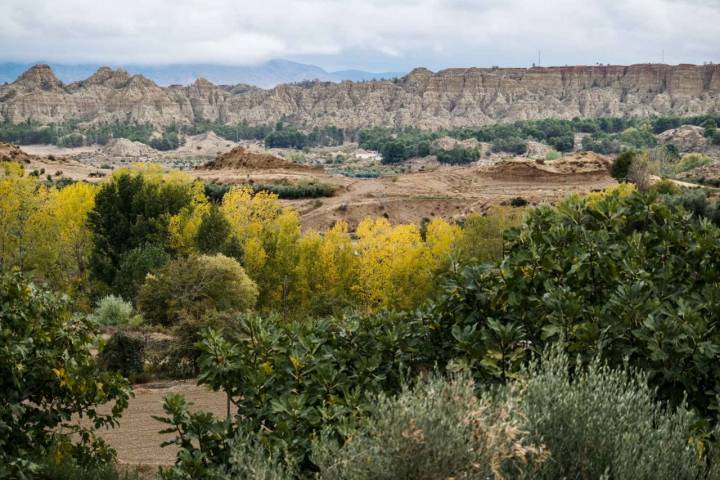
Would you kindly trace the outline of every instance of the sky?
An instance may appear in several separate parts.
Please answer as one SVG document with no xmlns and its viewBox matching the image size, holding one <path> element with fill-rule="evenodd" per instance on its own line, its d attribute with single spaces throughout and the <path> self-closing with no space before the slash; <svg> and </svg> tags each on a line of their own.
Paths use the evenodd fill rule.
<svg viewBox="0 0 720 480">
<path fill-rule="evenodd" d="M 0 61 L 33 62 L 131 64 L 203 64 L 248 65 L 279 58 L 314 64 L 330 70 L 353 68 L 375 71 L 400 71 L 422 66 L 435 70 L 451 67 L 528 66 L 538 62 L 538 50 L 542 66 L 606 63 L 623 64 L 651 62 L 684 63 L 720 62 L 720 0 L 201 0 L 1 0 L 0 5 Z"/>
</svg>

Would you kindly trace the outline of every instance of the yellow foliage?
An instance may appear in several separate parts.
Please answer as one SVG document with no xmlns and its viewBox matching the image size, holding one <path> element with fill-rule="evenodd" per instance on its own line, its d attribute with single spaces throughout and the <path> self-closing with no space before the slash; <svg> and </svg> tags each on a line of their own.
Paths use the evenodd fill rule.
<svg viewBox="0 0 720 480">
<path fill-rule="evenodd" d="M 466 218 L 460 237 L 456 242 L 458 256 L 462 262 L 486 262 L 499 260 L 503 254 L 503 235 L 505 231 L 520 224 L 524 209 L 500 206 L 494 206 L 485 215 L 477 214 L 470 215 Z"/>
<path fill-rule="evenodd" d="M 88 213 L 93 208 L 96 188 L 88 183 L 75 183 L 60 190 L 46 187 L 34 178 L 13 175 L 0 179 L 0 262 L 4 267 L 15 266 L 30 272 L 39 279 L 50 283 L 55 289 L 71 293 L 82 287 L 87 279 L 87 264 L 92 246 L 92 238 L 86 223 Z"/>
<path fill-rule="evenodd" d="M 384 218 L 368 219 L 362 221 L 357 230 L 358 238 L 358 283 L 355 288 L 362 300 L 361 304 L 371 310 L 382 308 L 410 309 L 416 306 L 426 298 L 432 285 L 433 275 L 433 259 L 429 248 L 422 240 L 418 226 L 412 225 L 398 225 L 394 227 Z"/>
<path fill-rule="evenodd" d="M 619 183 L 619 184 L 611 186 L 600 192 L 589 192 L 586 197 L 589 208 L 595 208 L 600 200 L 608 196 L 615 196 L 619 199 L 627 197 L 636 191 L 635 185 L 631 183 Z"/>
</svg>

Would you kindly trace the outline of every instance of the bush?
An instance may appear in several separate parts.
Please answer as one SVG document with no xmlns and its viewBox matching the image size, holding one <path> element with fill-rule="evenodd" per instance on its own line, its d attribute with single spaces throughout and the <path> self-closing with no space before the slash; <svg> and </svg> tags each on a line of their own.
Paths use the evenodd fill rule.
<svg viewBox="0 0 720 480">
<path fill-rule="evenodd" d="M 439 149 L 434 152 L 439 162 L 454 165 L 471 163 L 475 161 L 480 157 L 480 153 L 478 149 L 472 149 L 464 148 L 460 146 L 457 146 L 450 150 Z"/>
<path fill-rule="evenodd" d="M 138 306 L 147 321 L 166 326 L 175 325 L 184 319 L 200 319 L 209 311 L 245 311 L 254 307 L 258 294 L 257 287 L 237 261 L 223 255 L 219 254 L 214 256 L 202 255 L 176 259 L 152 274 L 148 275 L 138 295 Z"/>
<path fill-rule="evenodd" d="M 119 468 L 112 463 L 88 466 L 80 465 L 72 459 L 61 458 L 59 462 L 56 458 L 51 458 L 42 464 L 41 473 L 37 476 L 38 480 L 140 480 L 140 476 L 136 472 L 132 472 L 129 467 Z"/>
<path fill-rule="evenodd" d="M 123 332 L 116 332 L 109 340 L 100 353 L 99 360 L 103 367 L 111 371 L 117 372 L 128 378 L 142 373 L 144 369 L 144 352 L 145 344 L 143 338 L 135 336 L 131 336 Z"/>
<path fill-rule="evenodd" d="M 113 295 L 108 295 L 99 301 L 93 314 L 93 317 L 100 325 L 107 326 L 126 325 L 130 323 L 133 317 L 133 306 L 128 302 L 124 301 L 121 297 L 117 297 Z"/>
<path fill-rule="evenodd" d="M 637 154 L 637 152 L 633 150 L 628 150 L 618 155 L 613 161 L 611 167 L 611 176 L 621 183 L 627 180 L 629 170 L 631 165 Z"/>
<path fill-rule="evenodd" d="M 500 479 L 511 473 L 520 477 L 536 469 L 545 457 L 542 448 L 529 442 L 522 426 L 523 421 L 511 399 L 506 402 L 493 404 L 488 400 L 480 400 L 475 395 L 473 381 L 466 375 L 447 381 L 437 376 L 420 383 L 412 390 L 406 389 L 395 398 L 381 395 L 375 399 L 368 418 L 359 426 L 346 432 L 348 440 L 341 448 L 331 436 L 326 436 L 313 447 L 313 459 L 320 469 L 320 478 L 356 480 L 383 479 L 403 479 L 432 480 L 444 478 L 483 479 L 493 478 Z"/>
<path fill-rule="evenodd" d="M 99 369 L 91 348 L 98 340 L 95 323 L 85 317 L 71 315 L 68 300 L 28 284 L 18 272 L 0 275 L 0 392 L 0 478 L 28 478 L 42 470 L 38 462 L 52 454 L 52 448 L 61 441 L 65 446 L 65 454 L 86 466 L 97 458 L 112 459 L 112 451 L 94 436 L 95 429 L 115 426 L 119 416 L 126 407 L 130 391 L 127 382 L 121 377 Z M 82 425 L 69 420 L 81 415 L 89 420 Z M 111 402 L 112 407 L 101 411 L 98 406 Z"/>
<path fill-rule="evenodd" d="M 498 139 L 493 142 L 492 150 L 495 152 L 504 152 L 513 154 L 518 155 L 524 155 L 527 151 L 527 140 L 524 140 L 518 137 L 511 137 L 507 138 L 502 138 Z"/>
<path fill-rule="evenodd" d="M 545 160 L 550 161 L 556 160 L 560 158 L 561 158 L 561 153 L 555 150 L 551 151 L 547 152 L 545 156 Z"/>
<path fill-rule="evenodd" d="M 522 197 L 515 197 L 511 199 L 510 204 L 513 207 L 523 207 L 528 205 L 529 204 L 528 200 Z"/>
<path fill-rule="evenodd" d="M 308 457 L 312 439 L 323 429 L 334 429 L 340 436 L 347 421 L 362 416 L 369 404 L 368 394 L 399 391 L 403 377 L 412 373 L 414 368 L 427 362 L 422 344 L 426 329 L 411 316 L 387 313 L 374 316 L 353 316 L 325 319 L 309 318 L 302 322 L 287 322 L 275 317 L 239 316 L 231 331 L 221 335 L 212 330 L 205 333 L 199 347 L 201 351 L 199 382 L 226 393 L 238 412 L 229 426 L 220 421 L 207 429 L 223 428 L 225 438 L 231 438 L 238 432 L 258 433 L 263 444 L 282 451 L 291 463 L 306 471 L 314 468 Z M 202 445 L 189 453 L 194 457 L 213 455 L 211 447 Z"/>
<path fill-rule="evenodd" d="M 175 445 L 179 447 L 178 460 L 174 466 L 168 469 L 161 469 L 160 477 L 166 480 L 206 479 L 219 480 L 285 480 L 294 477 L 292 470 L 281 464 L 276 452 L 268 449 L 267 445 L 259 441 L 259 437 L 239 431 L 235 434 L 226 430 L 224 423 L 210 414 L 202 412 L 193 413 L 188 409 L 192 404 L 186 401 L 180 394 L 170 394 L 165 398 L 164 409 L 167 417 L 153 417 L 159 421 L 171 426 L 160 433 L 178 434 L 175 438 L 161 446 Z M 201 445 L 201 450 L 196 449 L 193 445 Z"/>
<path fill-rule="evenodd" d="M 676 173 L 680 173 L 695 169 L 712 163 L 712 159 L 706 155 L 698 153 L 690 153 L 683 155 L 679 163 L 676 165 L 675 170 Z"/>
<path fill-rule="evenodd" d="M 703 469 L 698 459 L 698 452 L 689 441 L 697 418 L 682 406 L 675 410 L 668 410 L 655 401 L 655 393 L 647 384 L 647 377 L 643 374 L 613 370 L 594 361 L 583 367 L 571 370 L 567 357 L 554 351 L 530 369 L 520 388 L 509 390 L 510 397 L 518 395 L 517 405 L 525 419 L 530 441 L 543 443 L 550 453 L 550 459 L 542 464 L 540 471 L 532 478 L 543 479 L 574 478 L 585 479 L 613 478 L 618 479 L 698 479 Z"/>
</svg>

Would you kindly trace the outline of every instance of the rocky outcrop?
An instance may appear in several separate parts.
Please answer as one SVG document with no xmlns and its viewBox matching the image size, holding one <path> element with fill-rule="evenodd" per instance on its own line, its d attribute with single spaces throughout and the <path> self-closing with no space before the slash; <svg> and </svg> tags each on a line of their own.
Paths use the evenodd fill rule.
<svg viewBox="0 0 720 480">
<path fill-rule="evenodd" d="M 308 127 L 332 125 L 347 128 L 376 125 L 433 128 L 472 126 L 531 119 L 612 116 L 691 115 L 720 111 L 720 65 L 683 65 L 641 64 L 628 66 L 589 66 L 536 68 L 450 69 L 434 73 L 422 67 L 395 81 L 345 82 L 340 83 L 310 82 L 280 86 L 267 90 L 241 85 L 231 87 L 217 86 L 201 78 L 191 85 L 162 88 L 142 76 L 130 76 L 124 71 L 104 67 L 85 81 L 63 85 L 46 65 L 34 66 L 11 84 L 0 86 L 0 120 L 20 122 L 30 119 L 44 124 L 74 119 L 85 121 L 126 121 L 149 122 L 159 126 L 174 123 L 188 124 L 200 119 L 228 123 L 243 121 L 253 124 L 273 123 L 283 118 Z"/>
<path fill-rule="evenodd" d="M 660 133 L 657 137 L 660 142 L 664 144 L 672 144 L 676 146 L 680 152 L 705 152 L 709 145 L 709 141 L 704 135 L 704 128 L 690 125 L 683 125 L 683 126 Z"/>
</svg>

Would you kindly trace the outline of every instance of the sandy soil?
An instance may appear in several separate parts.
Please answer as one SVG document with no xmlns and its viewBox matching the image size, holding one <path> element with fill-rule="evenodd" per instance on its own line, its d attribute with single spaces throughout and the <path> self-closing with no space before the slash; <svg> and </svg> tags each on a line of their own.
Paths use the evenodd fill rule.
<svg viewBox="0 0 720 480">
<path fill-rule="evenodd" d="M 165 428 L 165 425 L 153 419 L 152 416 L 165 416 L 162 408 L 164 396 L 170 393 L 179 393 L 184 395 L 187 400 L 194 403 L 192 408 L 211 412 L 223 419 L 226 413 L 226 396 L 220 392 L 213 392 L 203 387 L 197 386 L 193 380 L 185 382 L 167 382 L 160 384 L 134 385 L 135 397 L 130 400 L 128 408 L 121 419 L 119 427 L 111 430 L 103 430 L 97 433 L 116 449 L 119 463 L 123 464 L 155 466 L 170 465 L 174 463 L 177 449 L 173 446 L 160 448 L 162 442 L 172 438 L 172 435 L 162 435 L 158 432 Z"/>
</svg>

